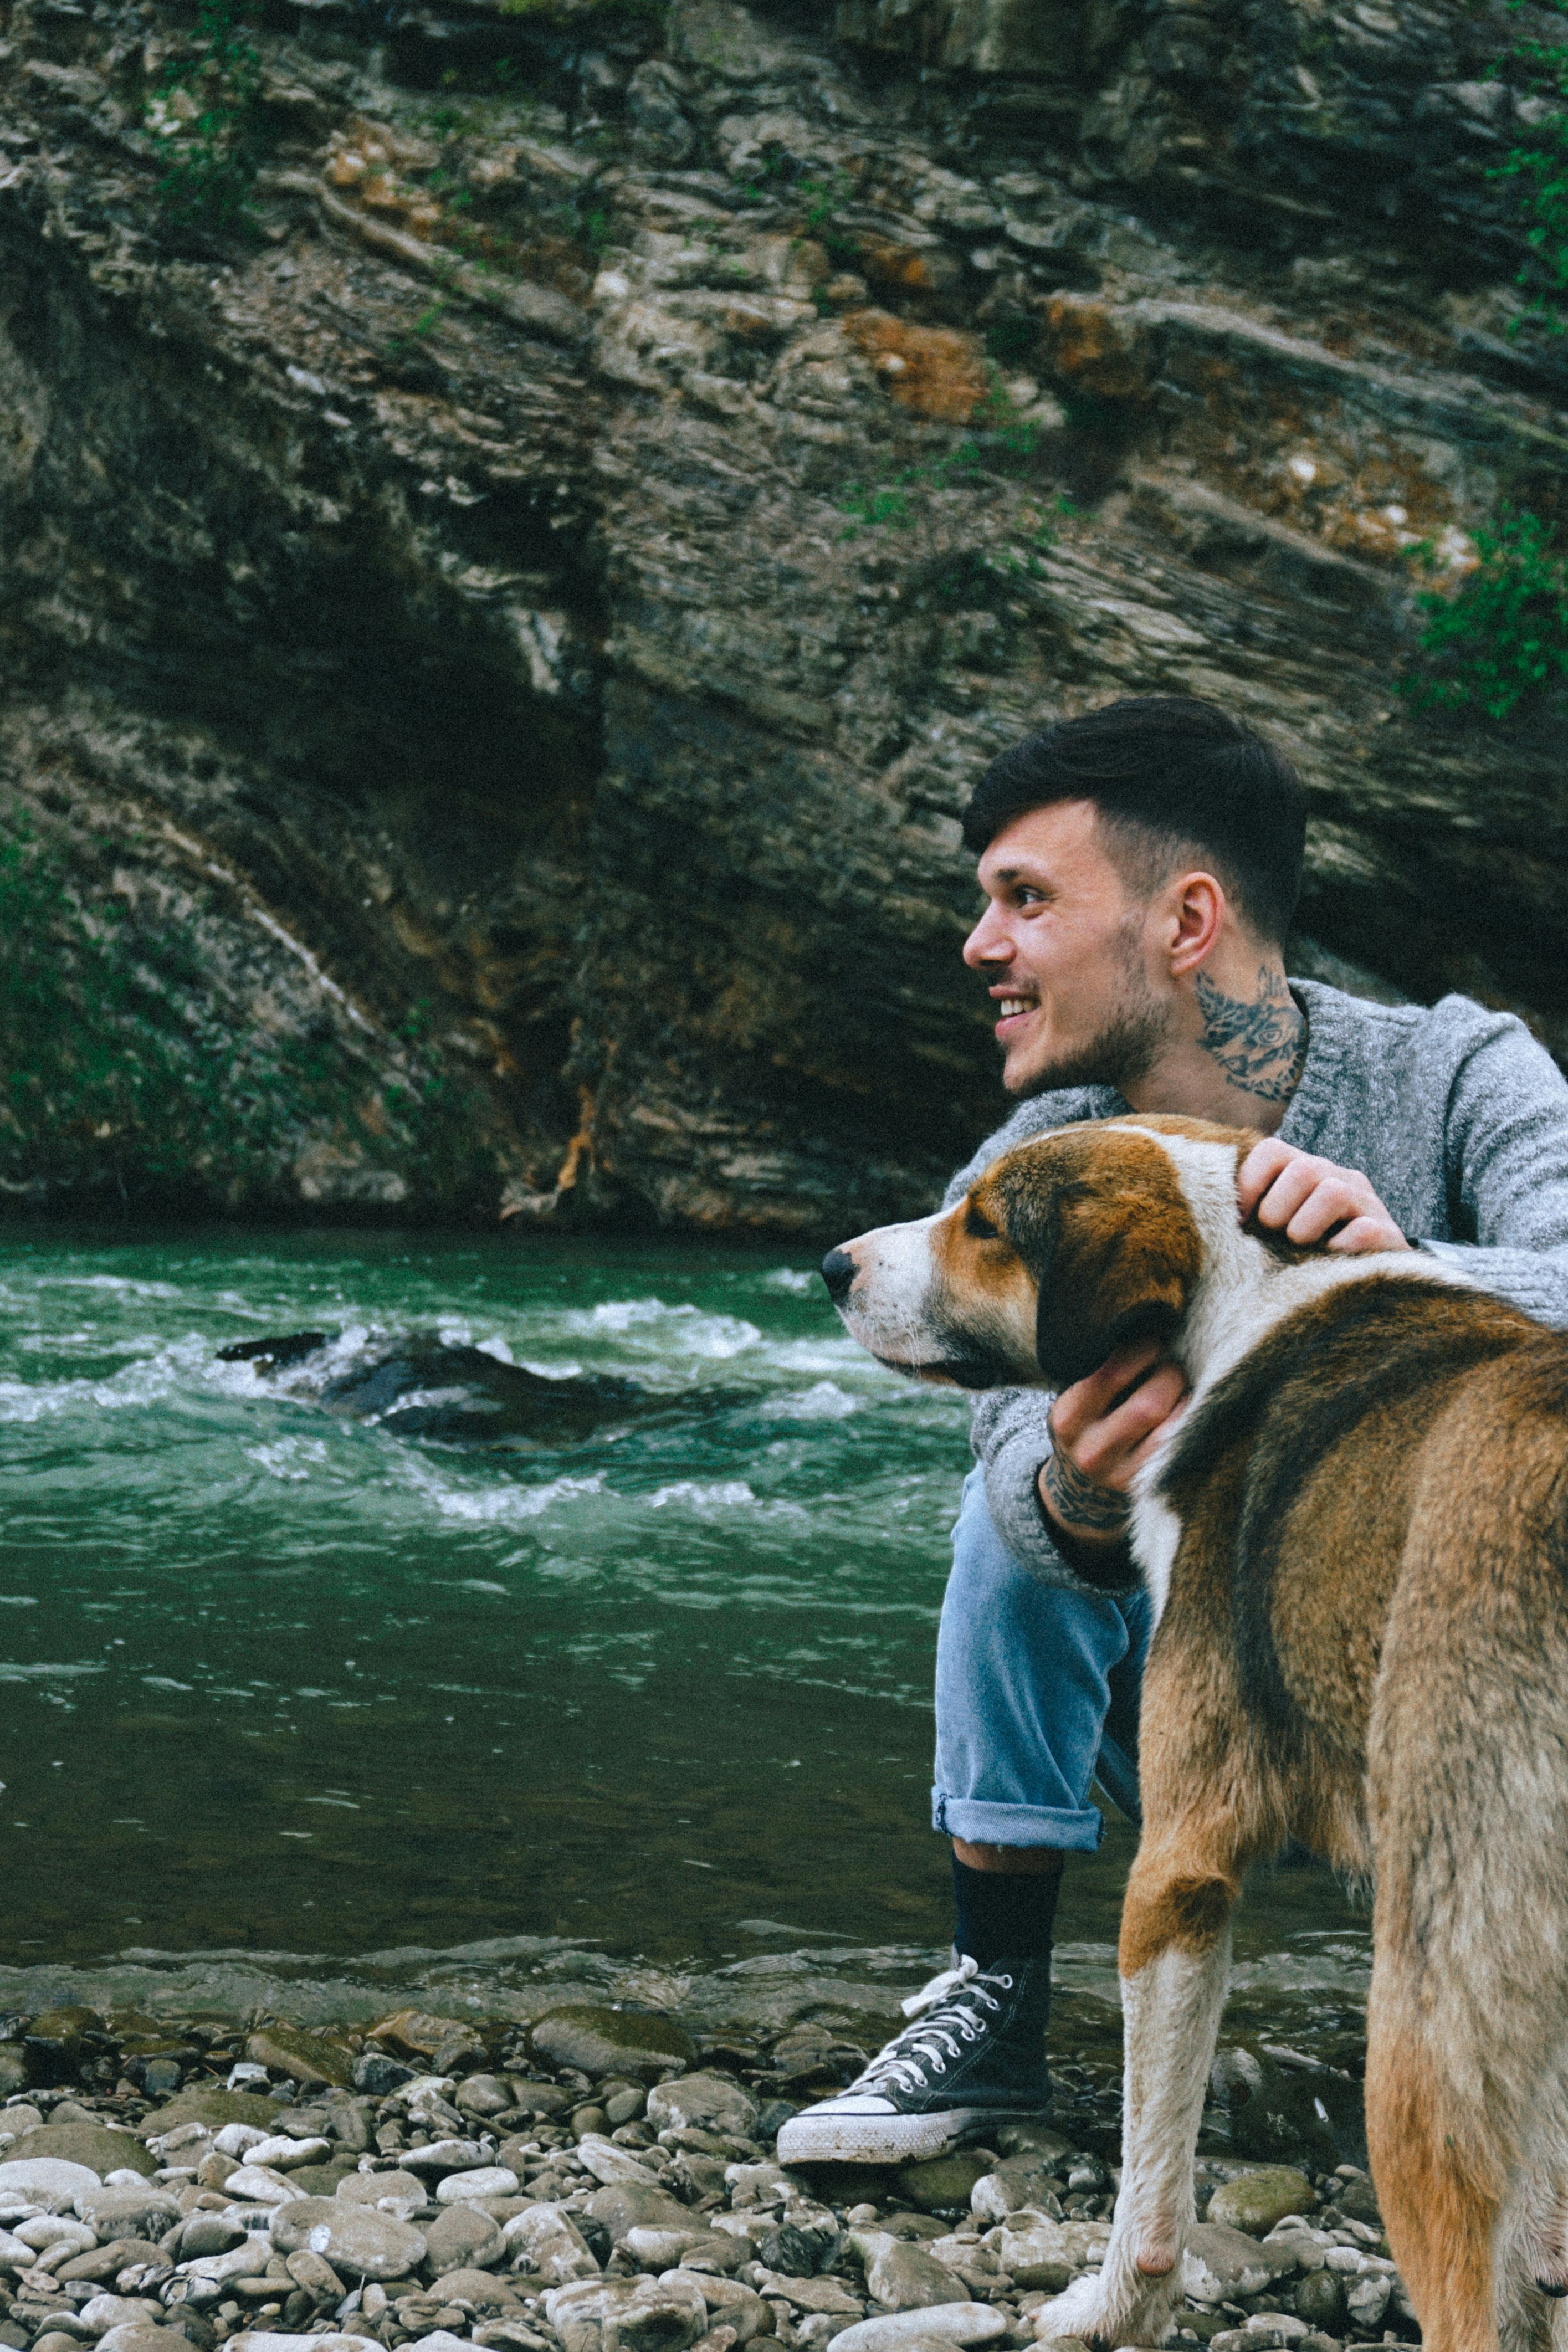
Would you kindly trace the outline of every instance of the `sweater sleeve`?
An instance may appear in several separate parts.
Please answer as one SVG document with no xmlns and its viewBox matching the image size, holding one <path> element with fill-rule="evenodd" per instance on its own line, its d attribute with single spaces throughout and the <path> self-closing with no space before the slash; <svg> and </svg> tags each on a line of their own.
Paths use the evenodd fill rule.
<svg viewBox="0 0 1568 2352">
<path fill-rule="evenodd" d="M 1016 1561 L 1045 1585 L 1103 1593 L 1136 1581 L 1137 1574 L 1129 1556 L 1120 1549 L 1098 1562 L 1099 1575 L 1080 1573 L 1054 1539 L 1039 1499 L 1037 1480 L 1051 1448 L 1047 1420 L 1052 1396 L 1039 1388 L 1015 1388 L 984 1392 L 973 1403 L 971 1443 L 984 1473 L 989 1513 L 1002 1541 Z"/>
<path fill-rule="evenodd" d="M 1512 1015 L 1489 1015 L 1456 1071 L 1449 1093 L 1445 1138 L 1451 1223 L 1468 1238 L 1459 1241 L 1419 1239 L 1423 1247 L 1469 1281 L 1553 1328 L 1568 1328 L 1568 1082 L 1547 1053 Z"/>
</svg>

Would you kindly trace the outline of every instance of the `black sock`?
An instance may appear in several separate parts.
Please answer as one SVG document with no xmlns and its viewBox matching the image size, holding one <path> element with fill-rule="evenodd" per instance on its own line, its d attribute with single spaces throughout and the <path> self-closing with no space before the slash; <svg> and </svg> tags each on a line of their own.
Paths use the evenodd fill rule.
<svg viewBox="0 0 1568 2352">
<path fill-rule="evenodd" d="M 957 1915 L 956 1945 L 959 1954 L 973 1956 L 984 1969 L 1005 1958 L 1048 1958 L 1052 1946 L 1052 1928 L 1061 1882 L 1061 1869 L 1014 1873 L 977 1871 L 952 1855 L 952 1872 Z"/>
</svg>

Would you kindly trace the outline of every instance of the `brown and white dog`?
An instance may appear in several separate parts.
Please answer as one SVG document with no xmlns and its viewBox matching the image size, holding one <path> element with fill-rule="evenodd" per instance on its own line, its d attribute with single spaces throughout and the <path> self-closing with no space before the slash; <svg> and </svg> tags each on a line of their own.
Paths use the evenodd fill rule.
<svg viewBox="0 0 1568 2352">
<path fill-rule="evenodd" d="M 1126 1895 L 1120 1946 L 1125 2024 L 1125 2166 L 1101 2275 L 1080 2280 L 1041 2315 L 1040 2335 L 1153 2346 L 1167 2333 L 1193 2203 L 1193 2157 L 1227 1974 L 1230 1914 L 1247 1867 L 1293 1836 L 1339 1867 L 1376 1879 L 1366 2099 L 1372 2163 L 1389 2241 L 1434 2352 L 1545 2352 L 1568 2274 L 1568 1342 L 1415 1254 L 1347 1257 L 1295 1248 L 1239 1224 L 1235 1180 L 1254 1136 L 1182 1118 L 1133 1116 L 1051 1132 L 1005 1154 L 951 1211 L 869 1233 L 830 1255 L 824 1270 L 851 1334 L 885 1364 L 970 1387 L 1064 1385 L 1101 1362 L 1122 1339 L 1154 1332 L 1187 1371 L 1193 1401 L 1137 1486 L 1131 1547 L 1159 1616 L 1143 1686 L 1141 1746 L 1142 1836 Z"/>
</svg>

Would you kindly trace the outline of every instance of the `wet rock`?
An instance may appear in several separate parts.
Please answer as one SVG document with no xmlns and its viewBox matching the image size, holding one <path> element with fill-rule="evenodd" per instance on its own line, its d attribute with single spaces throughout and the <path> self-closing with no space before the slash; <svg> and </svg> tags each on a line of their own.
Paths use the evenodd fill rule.
<svg viewBox="0 0 1568 2352">
<path fill-rule="evenodd" d="M 635 2185 L 654 2177 L 648 2166 L 642 2161 L 638 2153 L 600 2135 L 588 2133 L 580 2139 L 575 2152 L 579 2162 L 602 2183 L 607 2185 L 623 2182 Z"/>
<path fill-rule="evenodd" d="M 141 2319 L 121 2323 L 106 2330 L 98 2340 L 102 2352 L 183 2352 L 183 2340 L 173 2328 L 163 2326 L 161 2307 L 155 2305 L 148 2306 L 148 2315 Z"/>
<path fill-rule="evenodd" d="M 689 2253 L 700 2241 L 704 2231 L 689 2216 L 684 2225 L 669 2226 L 639 2224 L 628 2229 L 622 2242 L 625 2251 L 640 2269 L 658 2274 L 685 2263 Z"/>
<path fill-rule="evenodd" d="M 1282 2067 L 1268 2053 L 1244 2044 L 1216 2053 L 1210 2082 L 1229 2110 L 1231 2142 L 1238 2156 L 1276 2163 L 1302 2164 L 1314 2172 L 1328 2169 L 1365 2146 L 1360 2086 L 1333 2075 L 1299 2073 Z"/>
<path fill-rule="evenodd" d="M 351 2084 L 353 2060 L 350 2054 L 322 2038 L 283 2026 L 270 2026 L 252 2033 L 245 2045 L 250 2061 L 310 2085 L 327 2085 L 347 2088 Z"/>
<path fill-rule="evenodd" d="M 466 2170 L 451 2172 L 440 2180 L 437 2192 L 437 2202 L 447 2204 L 479 2199 L 509 2198 L 520 2189 L 519 2176 L 510 2168 L 490 2164 Z"/>
<path fill-rule="evenodd" d="M 1060 2219 L 1060 2209 L 1045 2157 L 1036 2152 L 1027 2152 L 1010 2158 L 994 2169 L 985 2170 L 974 2182 L 970 2200 L 972 2212 L 984 2222 L 997 2223 L 1026 2206 L 1036 2209 L 1054 2219 Z"/>
<path fill-rule="evenodd" d="M 149 2176 L 158 2168 L 158 2158 L 131 2132 L 112 2131 L 96 2121 L 53 2121 L 25 2134 L 8 2153 L 11 2159 L 48 2156 L 83 2166 L 101 2179 L 115 2169 L 131 2169 Z"/>
<path fill-rule="evenodd" d="M 455 2172 L 471 2171 L 489 2167 L 489 2155 L 474 2141 L 452 2138 L 444 2138 L 399 2151 L 399 2168 L 434 2183 Z"/>
<path fill-rule="evenodd" d="M 25 2198 L 73 2200 L 81 2191 L 100 2189 L 101 2184 L 98 2172 L 85 2166 L 58 2158 L 42 2157 L 0 2160 L 0 2195 Z"/>
<path fill-rule="evenodd" d="M 123 2270 L 148 2258 L 148 2242 L 138 2239 L 115 2239 L 62 2263 L 57 2267 L 55 2276 L 61 2286 L 74 2282 L 108 2283 L 116 2281 Z"/>
<path fill-rule="evenodd" d="M 1350 2325 L 1363 2331 L 1373 2333 L 1382 2326 L 1393 2294 L 1394 2281 L 1387 2273 L 1368 2273 L 1352 2279 L 1346 2286 L 1345 2303 Z"/>
<path fill-rule="evenodd" d="M 647 2077 L 662 2074 L 676 2065 L 689 2063 L 697 2054 L 689 2036 L 677 2021 L 662 2014 L 570 2003 L 536 2021 L 530 2032 L 530 2045 L 536 2056 L 553 2066 L 573 2066 L 594 2077 L 616 2070 Z"/>
<path fill-rule="evenodd" d="M 284 2255 L 304 2247 L 321 2255 L 334 2269 L 354 2279 L 384 2281 L 405 2277 L 425 2259 L 427 2241 L 418 2230 L 375 2208 L 336 2198 L 299 2200 L 279 2210 L 272 2223 L 272 2244 Z"/>
<path fill-rule="evenodd" d="M 880 2250 L 868 2269 L 867 2284 L 872 2297 L 894 2312 L 959 2303 L 965 2299 L 963 2285 L 947 2268 L 921 2248 L 910 2242 L 893 2240 Z"/>
<path fill-rule="evenodd" d="M 1056 2221 L 1043 2212 L 1030 2212 L 1013 2217 L 1013 2222 L 987 2235 L 986 2243 L 993 2248 L 1003 2268 L 1020 2288 L 1059 2292 L 1074 2275 L 1101 2257 L 1110 2237 L 1110 2224 L 1097 2221 Z"/>
<path fill-rule="evenodd" d="M 339 2181 L 334 2196 L 339 2200 L 374 2207 L 405 2221 L 423 2212 L 430 2202 L 427 2184 L 402 2168 L 392 2172 L 368 2173 L 354 2171 Z"/>
<path fill-rule="evenodd" d="M 1306 2215 L 1313 2211 L 1319 2200 L 1310 2179 L 1297 2169 L 1282 2167 L 1268 2167 L 1243 2174 L 1221 2185 L 1210 2199 L 1208 2221 L 1233 2227 L 1255 2236 L 1264 2236 L 1289 2214 Z"/>
<path fill-rule="evenodd" d="M 223 2185 L 226 2194 L 247 2203 L 278 2206 L 300 2199 L 304 2193 L 284 2174 L 259 2165 L 242 2164 L 226 2177 Z"/>
<path fill-rule="evenodd" d="M 924 2339 L 967 2347 L 994 2342 L 1007 2334 L 1007 2321 L 1001 2312 L 981 2304 L 964 2301 L 944 2306 L 926 2307 L 916 2312 L 882 2315 L 861 2321 L 834 2339 L 840 2352 L 906 2352 Z"/>
<path fill-rule="evenodd" d="M 739 2082 L 722 2074 L 696 2072 L 657 2085 L 647 2095 L 647 2117 L 655 2133 L 668 2129 L 692 2128 L 751 2139 L 754 2135 L 759 2112 L 757 2102 Z"/>
<path fill-rule="evenodd" d="M 629 2352 L 684 2352 L 707 2328 L 707 2306 L 700 2293 L 658 2280 L 640 2279 L 634 2282 L 578 2282 L 553 2289 L 542 2299 L 545 2315 L 561 2339 L 564 2352 L 604 2352 L 604 2348 L 618 2345 Z"/>
<path fill-rule="evenodd" d="M 475 2266 L 445 2273 L 439 2280 L 439 2291 L 445 2302 L 468 2305 L 481 2312 L 519 2311 L 519 2297 L 509 2284 Z"/>
<path fill-rule="evenodd" d="M 516 2266 L 557 2284 L 597 2277 L 601 2267 L 570 2214 L 558 2203 L 538 2203 L 506 2222 L 499 2232 Z"/>
<path fill-rule="evenodd" d="M 491 2215 L 472 2208 L 455 2206 L 444 2210 L 425 2230 L 429 2264 L 437 2279 L 449 2271 L 489 2269 L 507 2259 L 508 2244 L 500 2225 Z"/>
<path fill-rule="evenodd" d="M 679 2269 L 663 2274 L 660 2284 L 693 2289 L 701 2295 L 710 2321 L 719 2321 L 734 2329 L 736 2342 L 745 2344 L 755 2336 L 773 2333 L 773 2315 L 763 2298 L 740 2282 Z"/>
<path fill-rule="evenodd" d="M 814 2276 L 820 2268 L 821 2245 L 819 2240 L 786 2221 L 757 2240 L 759 2260 L 771 2270 L 794 2277 L 803 2278 Z"/>
<path fill-rule="evenodd" d="M 156 2139 L 185 2122 L 197 2122 L 217 2130 L 231 2123 L 250 2125 L 268 2136 L 276 2128 L 280 2107 L 273 2101 L 258 2094 L 205 2086 L 189 2086 L 146 2116 L 136 2127 L 138 2136 L 145 2140 Z"/>
<path fill-rule="evenodd" d="M 289 2277 L 320 2305 L 340 2302 L 346 2292 L 344 2283 L 321 2255 L 308 2249 L 294 2252 L 287 2257 L 286 2265 Z"/>
<path fill-rule="evenodd" d="M 494 2074 L 476 2074 L 460 2084 L 455 2095 L 454 2105 L 465 2115 L 486 2118 L 511 2109 L 514 2104 L 511 2089 L 506 2081 Z"/>
<path fill-rule="evenodd" d="M 603 2187 L 588 2197 L 586 2210 L 590 2216 L 607 2229 L 614 2245 L 623 2244 L 629 2230 L 637 2226 L 689 2231 L 694 2223 L 691 2212 L 650 2178 L 640 2181 L 624 2181 Z"/>
<path fill-rule="evenodd" d="M 179 2203 L 168 2191 L 149 2183 L 143 2188 L 94 2187 L 78 2191 L 73 2202 L 78 2214 L 100 2238 L 158 2239 L 183 2218 Z"/>
<path fill-rule="evenodd" d="M 78 2315 L 85 2330 L 94 2336 L 102 2336 L 111 2328 L 131 2324 L 158 2324 L 163 2315 L 161 2305 L 151 2300 L 104 2294 L 90 2298 L 80 2306 Z"/>
<path fill-rule="evenodd" d="M 1189 2231 L 1183 2263 L 1183 2291 L 1200 2304 L 1214 2305 L 1256 2294 L 1291 2273 L 1295 2261 L 1288 2250 L 1258 2242 L 1245 2233 L 1219 2223 L 1194 2224 Z"/>
<path fill-rule="evenodd" d="M 82 2056 L 85 2035 L 102 2032 L 103 2020 L 92 2010 L 79 2006 L 69 2006 L 40 2014 L 30 2021 L 23 2037 L 23 2053 L 29 2084 L 45 2087 L 74 2079 Z"/>
<path fill-rule="evenodd" d="M 1342 2180 L 1333 2190 L 1333 2201 L 1347 2219 L 1378 2228 L 1382 2228 L 1382 2217 L 1374 2188 L 1370 2179 L 1361 2174 Z"/>
<path fill-rule="evenodd" d="M 1298 2281 L 1294 2293 L 1295 2310 L 1310 2327 L 1333 2336 L 1342 2333 L 1347 2313 L 1342 2282 L 1337 2273 L 1324 2267 L 1310 2272 Z"/>
<path fill-rule="evenodd" d="M 930 2212 L 968 2210 L 975 2185 L 991 2168 L 990 2160 L 971 2151 L 961 2150 L 942 2157 L 900 2167 L 895 2177 L 898 2190 L 915 2209 Z"/>
<path fill-rule="evenodd" d="M 765 2297 L 784 2300 L 795 2310 L 812 2314 L 860 2318 L 865 2305 L 836 2279 L 821 2276 L 800 2280 L 759 2265 L 753 2276 L 757 2291 Z"/>
<path fill-rule="evenodd" d="M 414 2069 L 382 2052 L 369 2051 L 361 2054 L 354 2062 L 351 2074 L 352 2084 L 355 2090 L 378 2098 L 386 2096 L 412 2079 Z"/>
<path fill-rule="evenodd" d="M 301 2192 L 310 2196 L 333 2196 L 343 2179 L 357 2175 L 357 2159 L 352 2154 L 322 2163 L 310 2164 L 288 2171 L 287 2178 Z"/>
</svg>

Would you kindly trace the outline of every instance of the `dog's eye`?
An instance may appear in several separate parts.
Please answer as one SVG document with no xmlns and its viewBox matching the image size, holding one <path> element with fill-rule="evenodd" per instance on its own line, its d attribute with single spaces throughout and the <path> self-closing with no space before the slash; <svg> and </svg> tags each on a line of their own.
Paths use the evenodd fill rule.
<svg viewBox="0 0 1568 2352">
<path fill-rule="evenodd" d="M 999 1229 L 972 1203 L 967 1209 L 964 1231 L 969 1237 L 983 1240 L 999 1238 Z"/>
</svg>

